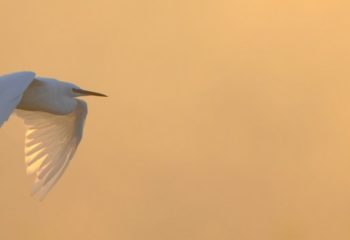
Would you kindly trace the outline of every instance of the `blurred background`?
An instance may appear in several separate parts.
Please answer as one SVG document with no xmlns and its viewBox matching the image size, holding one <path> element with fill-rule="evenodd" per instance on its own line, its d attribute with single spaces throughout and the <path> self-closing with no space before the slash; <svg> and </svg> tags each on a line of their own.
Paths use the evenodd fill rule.
<svg viewBox="0 0 350 240">
<path fill-rule="evenodd" d="M 331 1 L 223 0 L 157 0 L 153 1 L 125 0 L 74 1 L 0 0 L 0 74 L 31 69 L 41 76 L 48 76 L 75 83 L 83 88 L 106 93 L 110 98 L 86 98 L 89 108 L 84 137 L 76 155 L 64 175 L 45 200 L 40 202 L 30 196 L 31 180 L 25 173 L 23 152 L 24 128 L 22 121 L 14 117 L 0 129 L 0 239 L 69 240 L 73 239 L 168 240 L 233 240 L 291 240 L 350 239 L 350 67 L 350 28 L 349 2 L 338 0 Z"/>
</svg>

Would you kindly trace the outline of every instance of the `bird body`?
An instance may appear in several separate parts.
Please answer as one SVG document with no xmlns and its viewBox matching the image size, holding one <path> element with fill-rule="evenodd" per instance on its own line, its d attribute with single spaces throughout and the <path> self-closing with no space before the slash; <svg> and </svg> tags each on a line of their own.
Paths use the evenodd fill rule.
<svg viewBox="0 0 350 240">
<path fill-rule="evenodd" d="M 63 173 L 74 154 L 80 142 L 82 136 L 85 119 L 87 115 L 87 103 L 75 97 L 91 95 L 98 96 L 106 96 L 106 95 L 94 92 L 84 90 L 73 84 L 64 82 L 49 78 L 36 77 L 34 72 L 19 72 L 0 77 L 0 127 L 9 117 L 14 112 L 23 119 L 26 126 L 25 143 L 25 154 L 26 170 L 29 175 L 35 174 L 35 180 L 33 188 L 33 193 L 38 195 L 39 199 L 43 199 Z"/>
</svg>

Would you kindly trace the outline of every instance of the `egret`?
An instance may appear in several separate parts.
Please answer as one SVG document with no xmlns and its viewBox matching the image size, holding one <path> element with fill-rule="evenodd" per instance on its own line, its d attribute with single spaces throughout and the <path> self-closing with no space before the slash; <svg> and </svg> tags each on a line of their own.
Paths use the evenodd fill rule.
<svg viewBox="0 0 350 240">
<path fill-rule="evenodd" d="M 49 191 L 59 179 L 62 175 L 76 151 L 82 137 L 83 130 L 85 119 L 87 115 L 87 103 L 75 97 L 88 96 L 90 95 L 95 96 L 106 97 L 106 95 L 100 93 L 84 90 L 73 84 L 50 78 L 37 77 L 34 72 L 18 72 L 6 75 L 0 77 L 0 128 L 13 112 L 18 116 L 23 119 L 26 127 L 25 140 L 25 155 L 26 171 L 28 175 L 35 175 L 32 193 L 42 199 L 46 196 Z"/>
</svg>

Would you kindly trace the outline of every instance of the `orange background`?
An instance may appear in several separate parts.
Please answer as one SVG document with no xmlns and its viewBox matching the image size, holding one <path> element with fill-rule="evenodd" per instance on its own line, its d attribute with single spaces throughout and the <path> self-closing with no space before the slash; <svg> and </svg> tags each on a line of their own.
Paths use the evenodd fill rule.
<svg viewBox="0 0 350 240">
<path fill-rule="evenodd" d="M 77 84 L 83 88 L 106 93 L 110 98 L 87 98 L 89 109 L 84 138 L 76 155 L 63 177 L 42 204 L 30 196 L 31 180 L 25 175 L 23 151 L 24 126 L 15 116 L 0 129 L 0 239 L 68 240 L 72 239 L 169 240 L 266 240 L 294 239 L 307 240 L 350 239 L 350 40 L 350 3 L 346 1 L 295 1 L 259 0 L 235 1 L 230 0 L 124 1 L 115 0 L 53 1 L 0 1 L 0 74 L 23 70 L 32 70 L 43 76 L 50 76 Z"/>
</svg>

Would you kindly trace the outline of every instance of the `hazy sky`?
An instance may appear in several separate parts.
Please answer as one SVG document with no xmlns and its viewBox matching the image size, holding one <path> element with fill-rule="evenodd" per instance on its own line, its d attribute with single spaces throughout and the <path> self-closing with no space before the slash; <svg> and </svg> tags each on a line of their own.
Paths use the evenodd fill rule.
<svg viewBox="0 0 350 240">
<path fill-rule="evenodd" d="M 83 88 L 106 93 L 110 98 L 87 98 L 89 109 L 84 138 L 76 155 L 62 178 L 42 204 L 30 196 L 31 180 L 25 174 L 23 150 L 24 128 L 22 122 L 14 116 L 0 131 L 0 239 L 29 240 L 117 239 L 128 240 L 307 240 L 350 239 L 350 32 L 350 1 L 242 0 L 173 0 L 142 1 L 132 0 L 92 0 L 76 1 L 0 0 L 0 74 L 23 70 L 32 70 L 43 76 L 50 76 L 75 83 Z"/>
</svg>

